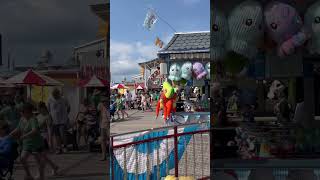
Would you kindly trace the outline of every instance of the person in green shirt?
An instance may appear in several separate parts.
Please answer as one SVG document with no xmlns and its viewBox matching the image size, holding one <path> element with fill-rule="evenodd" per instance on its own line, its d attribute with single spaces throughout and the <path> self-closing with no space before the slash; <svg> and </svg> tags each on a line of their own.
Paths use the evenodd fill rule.
<svg viewBox="0 0 320 180">
<path fill-rule="evenodd" d="M 19 137 L 20 141 L 22 142 L 22 146 L 21 161 L 22 164 L 26 173 L 25 180 L 29 180 L 33 179 L 29 167 L 28 162 L 27 162 L 30 156 L 32 155 L 34 156 L 36 160 L 38 165 L 39 175 L 38 179 L 43 180 L 44 178 L 44 164 L 42 159 L 43 159 L 42 155 L 44 146 L 43 141 L 43 140 L 40 134 L 38 122 L 36 118 L 34 117 L 32 111 L 33 111 L 33 107 L 30 103 L 25 103 L 22 108 L 21 114 L 22 116 L 20 121 L 16 129 L 11 132 L 10 135 L 12 137 Z"/>
<path fill-rule="evenodd" d="M 125 112 L 125 109 L 124 102 L 120 94 L 118 94 L 116 101 L 116 110 L 118 117 L 119 120 L 120 118 L 119 112 L 123 113 L 122 114 L 122 119 L 124 119 L 124 116 L 126 113 L 127 117 L 129 116 L 128 113 Z"/>
</svg>

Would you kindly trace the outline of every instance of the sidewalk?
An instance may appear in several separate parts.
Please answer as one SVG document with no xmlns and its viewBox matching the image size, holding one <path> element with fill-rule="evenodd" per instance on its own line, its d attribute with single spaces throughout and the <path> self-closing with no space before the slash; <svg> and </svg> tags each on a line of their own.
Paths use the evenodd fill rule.
<svg viewBox="0 0 320 180">
<path fill-rule="evenodd" d="M 128 110 L 129 118 L 125 118 L 125 120 L 121 120 L 115 121 L 110 124 L 110 135 L 118 134 L 136 131 L 149 129 L 152 128 L 163 127 L 164 125 L 163 117 L 159 116 L 158 119 L 155 119 L 156 113 L 155 115 L 155 110 L 152 112 L 144 112 L 136 110 Z M 114 116 L 117 117 L 117 115 Z"/>
<path fill-rule="evenodd" d="M 62 176 L 58 177 L 52 177 L 50 167 L 46 166 L 46 179 L 73 180 L 100 180 L 107 179 L 107 174 L 109 171 L 109 165 L 107 160 L 103 162 L 99 161 L 100 154 L 91 153 L 83 152 L 70 152 L 65 154 L 59 155 L 50 155 L 50 157 L 60 168 L 61 173 L 62 171 Z M 25 172 L 24 171 L 21 163 L 17 161 L 16 165 L 13 178 L 16 180 L 23 180 Z M 31 156 L 30 160 L 29 160 L 33 176 L 37 176 L 37 165 Z"/>
</svg>

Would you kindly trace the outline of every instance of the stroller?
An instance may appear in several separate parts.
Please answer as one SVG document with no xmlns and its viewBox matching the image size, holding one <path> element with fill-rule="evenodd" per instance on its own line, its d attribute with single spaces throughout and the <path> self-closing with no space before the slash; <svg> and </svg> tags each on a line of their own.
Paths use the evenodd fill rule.
<svg viewBox="0 0 320 180">
<path fill-rule="evenodd" d="M 6 168 L 2 168 L 2 170 L 0 167 L 0 180 L 10 180 L 14 179 L 11 177 L 13 176 L 14 164 L 15 160 L 17 159 L 19 155 L 18 148 L 18 143 L 16 142 L 14 142 L 12 146 L 12 150 L 10 154 L 10 157 L 3 157 L 5 158 L 9 158 L 6 160 L 10 161 L 8 162 L 8 166 Z"/>
</svg>

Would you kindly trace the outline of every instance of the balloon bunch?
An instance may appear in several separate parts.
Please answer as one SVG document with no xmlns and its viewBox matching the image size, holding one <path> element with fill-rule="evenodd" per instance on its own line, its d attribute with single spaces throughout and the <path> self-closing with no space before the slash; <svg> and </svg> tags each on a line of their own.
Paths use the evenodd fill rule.
<svg viewBox="0 0 320 180">
<path fill-rule="evenodd" d="M 181 67 L 179 64 L 175 63 L 170 66 L 169 75 L 168 79 L 169 79 L 172 81 L 178 82 L 180 81 L 187 80 L 187 81 L 192 79 L 193 77 L 199 80 L 206 78 L 206 79 L 210 79 L 210 62 L 208 63 L 204 66 L 202 63 L 196 62 L 193 64 L 190 62 L 185 62 Z"/>
<path fill-rule="evenodd" d="M 168 119 L 170 119 L 172 113 L 177 111 L 176 110 L 177 95 L 176 91 L 177 91 L 174 87 L 173 89 L 172 85 L 168 82 L 167 81 L 163 83 L 163 87 L 162 92 L 161 92 L 159 101 L 157 102 L 156 113 L 156 119 L 159 115 L 159 113 L 161 109 L 163 110 L 164 120 L 166 123 Z"/>
</svg>

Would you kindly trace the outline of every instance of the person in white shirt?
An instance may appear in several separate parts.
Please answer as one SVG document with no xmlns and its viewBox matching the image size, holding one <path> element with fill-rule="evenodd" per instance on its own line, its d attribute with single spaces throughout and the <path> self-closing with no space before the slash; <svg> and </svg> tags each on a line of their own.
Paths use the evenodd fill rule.
<svg viewBox="0 0 320 180">
<path fill-rule="evenodd" d="M 143 93 L 141 95 L 141 104 L 143 112 L 146 110 L 147 103 L 146 99 L 146 95 L 147 94 Z"/>
<path fill-rule="evenodd" d="M 131 109 L 132 95 L 127 89 L 126 98 L 126 103 L 127 109 Z"/>
<path fill-rule="evenodd" d="M 67 151 L 66 146 L 67 148 L 67 136 L 66 138 L 67 127 L 69 123 L 69 119 L 68 115 L 70 111 L 70 106 L 67 100 L 61 96 L 60 90 L 56 89 L 52 92 L 52 98 L 49 99 L 48 104 L 48 110 L 52 118 L 53 132 L 53 136 L 54 136 L 56 140 L 57 154 L 58 154 L 62 153 L 62 150 Z"/>
</svg>

